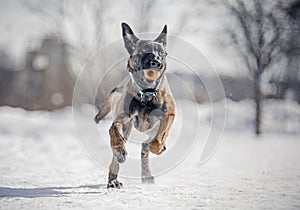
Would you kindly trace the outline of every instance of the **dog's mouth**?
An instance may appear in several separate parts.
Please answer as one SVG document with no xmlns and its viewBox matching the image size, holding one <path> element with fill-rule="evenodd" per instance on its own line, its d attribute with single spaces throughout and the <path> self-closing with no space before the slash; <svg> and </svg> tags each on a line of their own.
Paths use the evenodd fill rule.
<svg viewBox="0 0 300 210">
<path fill-rule="evenodd" d="M 151 82 L 155 80 L 160 76 L 160 72 L 159 70 L 151 69 L 145 69 L 147 70 L 143 70 L 143 74 L 146 79 Z"/>
</svg>

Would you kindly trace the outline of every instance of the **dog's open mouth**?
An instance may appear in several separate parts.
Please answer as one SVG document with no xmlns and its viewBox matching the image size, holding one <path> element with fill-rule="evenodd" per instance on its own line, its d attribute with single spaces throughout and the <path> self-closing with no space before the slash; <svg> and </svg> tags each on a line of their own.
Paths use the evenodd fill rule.
<svg viewBox="0 0 300 210">
<path fill-rule="evenodd" d="M 144 77 L 149 81 L 151 81 L 151 82 L 158 78 L 160 74 L 160 71 L 152 69 L 146 69 L 148 70 L 143 70 Z"/>
</svg>

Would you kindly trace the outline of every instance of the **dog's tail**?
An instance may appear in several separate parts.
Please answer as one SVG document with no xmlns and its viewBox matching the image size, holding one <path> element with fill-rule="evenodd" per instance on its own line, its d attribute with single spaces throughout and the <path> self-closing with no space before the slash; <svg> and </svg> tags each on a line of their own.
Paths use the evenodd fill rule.
<svg viewBox="0 0 300 210">
<path fill-rule="evenodd" d="M 97 123 L 105 117 L 112 109 L 115 95 L 117 94 L 115 93 L 120 93 L 122 91 L 123 87 L 115 87 L 109 94 L 106 99 L 103 106 L 99 109 L 99 111 L 95 117 L 94 116 L 94 121 Z"/>
</svg>

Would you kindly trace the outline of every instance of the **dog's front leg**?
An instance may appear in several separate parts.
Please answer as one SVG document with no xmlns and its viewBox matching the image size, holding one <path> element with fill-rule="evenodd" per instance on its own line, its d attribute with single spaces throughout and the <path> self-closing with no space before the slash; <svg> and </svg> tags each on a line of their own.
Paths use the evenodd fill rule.
<svg viewBox="0 0 300 210">
<path fill-rule="evenodd" d="M 128 115 L 124 114 L 118 116 L 112 124 L 109 130 L 110 136 L 110 144 L 114 155 L 117 159 L 119 163 L 121 163 L 125 162 L 127 154 L 127 152 L 125 148 L 125 144 L 130 132 L 131 126 L 131 119 Z"/>
<path fill-rule="evenodd" d="M 125 148 L 125 143 L 130 133 L 132 126 L 131 118 L 125 115 L 119 115 L 115 120 L 112 125 L 109 131 L 110 135 L 111 143 L 111 147 L 113 152 L 113 156 L 112 161 L 109 168 L 108 184 L 107 187 L 110 188 L 120 188 L 122 187 L 122 183 L 120 183 L 117 179 L 118 174 L 119 170 L 119 163 L 123 163 L 126 159 L 127 152 Z"/>
<path fill-rule="evenodd" d="M 160 120 L 160 124 L 158 132 L 155 138 L 151 141 L 150 146 L 150 151 L 154 154 L 158 155 L 165 151 L 166 150 L 165 143 L 169 130 L 174 120 L 175 116 L 175 108 L 174 104 L 175 104 L 173 100 L 170 100 L 168 104 L 169 104 L 168 108 L 166 111 L 166 117 Z"/>
<path fill-rule="evenodd" d="M 122 183 L 117 180 L 117 178 L 119 170 L 119 163 L 114 155 L 113 156 L 112 161 L 109 167 L 109 172 L 107 188 L 120 188 L 122 187 Z"/>
<path fill-rule="evenodd" d="M 126 138 L 122 135 L 122 123 L 118 122 L 114 122 L 110 128 L 109 130 L 110 136 L 110 143 L 112 150 L 113 154 L 117 159 L 118 162 L 121 163 L 125 162 L 127 154 L 125 147 Z"/>
</svg>

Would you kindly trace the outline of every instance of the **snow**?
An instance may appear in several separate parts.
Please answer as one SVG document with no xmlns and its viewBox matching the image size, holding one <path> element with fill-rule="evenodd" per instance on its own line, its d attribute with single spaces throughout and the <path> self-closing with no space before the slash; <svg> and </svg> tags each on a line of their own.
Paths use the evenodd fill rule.
<svg viewBox="0 0 300 210">
<path fill-rule="evenodd" d="M 153 209 L 300 209 L 300 169 L 298 161 L 300 157 L 300 112 L 299 105 L 291 101 L 266 101 L 263 107 L 265 111 L 263 129 L 265 133 L 258 138 L 252 134 L 253 128 L 253 103 L 249 101 L 237 102 L 227 101 L 227 120 L 221 143 L 216 152 L 206 164 L 200 164 L 200 152 L 203 146 L 203 139 L 196 142 L 184 161 L 171 170 L 156 177 L 156 183 L 152 185 L 142 185 L 139 179 L 121 176 L 120 181 L 124 184 L 124 189 L 106 189 L 107 172 L 95 165 L 84 153 L 77 138 L 73 123 L 72 108 L 68 107 L 54 112 L 45 112 L 41 111 L 29 112 L 19 108 L 0 107 L 0 167 L 1 171 L 0 184 L 0 209 L 138 209 L 142 208 Z M 209 130 L 211 114 L 209 104 L 198 105 L 201 114 L 200 123 L 200 133 Z M 183 125 L 178 121 L 184 118 L 178 117 L 170 134 L 168 141 L 177 136 L 180 129 L 184 132 L 190 131 L 185 123 L 183 128 L 177 127 Z M 96 127 L 102 132 L 102 127 L 107 131 L 112 119 L 109 117 Z M 190 110 L 191 102 L 179 102 L 181 109 Z M 170 150 L 176 145 L 170 142 L 166 148 Z M 110 151 L 108 145 L 104 144 L 102 148 Z M 135 165 L 133 170 L 139 170 L 141 165 Z M 216 112 L 214 118 L 222 114 Z M 126 167 L 126 163 L 120 167 Z M 163 162 L 164 158 L 158 160 Z"/>
</svg>

